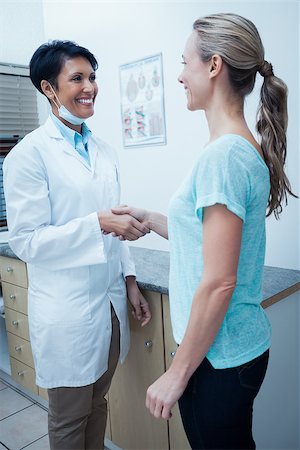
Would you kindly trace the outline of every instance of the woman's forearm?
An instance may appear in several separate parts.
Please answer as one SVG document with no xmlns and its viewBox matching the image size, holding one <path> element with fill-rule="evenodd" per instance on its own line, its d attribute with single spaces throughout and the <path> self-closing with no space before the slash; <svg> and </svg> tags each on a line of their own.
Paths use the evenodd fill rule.
<svg viewBox="0 0 300 450">
<path fill-rule="evenodd" d="M 160 213 L 156 212 L 149 212 L 149 227 L 151 231 L 153 231 L 166 239 L 168 239 L 168 220 L 166 216 Z"/>
<path fill-rule="evenodd" d="M 183 340 L 177 351 L 171 366 L 170 370 L 175 371 L 178 377 L 187 382 L 191 376 L 203 360 L 214 341 L 218 333 L 225 316 L 234 290 L 235 284 L 235 280 L 228 280 L 216 282 L 202 282 L 196 290 L 194 297 L 188 324 Z"/>
</svg>

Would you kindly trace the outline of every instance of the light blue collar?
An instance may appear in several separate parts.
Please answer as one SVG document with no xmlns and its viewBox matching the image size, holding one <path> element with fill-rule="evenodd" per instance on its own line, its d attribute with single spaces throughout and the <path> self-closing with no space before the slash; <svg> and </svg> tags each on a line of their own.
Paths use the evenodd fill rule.
<svg viewBox="0 0 300 450">
<path fill-rule="evenodd" d="M 92 133 L 91 131 L 84 122 L 82 125 L 82 134 L 81 134 L 74 130 L 68 127 L 54 115 L 52 111 L 50 113 L 52 119 L 62 135 L 70 144 L 73 148 L 77 150 L 77 147 L 81 142 L 85 147 L 87 143 L 88 144 L 89 137 L 90 137 Z"/>
<path fill-rule="evenodd" d="M 82 128 L 82 134 L 81 134 L 74 130 L 68 127 L 55 116 L 51 110 L 50 114 L 53 121 L 56 126 L 65 140 L 90 164 L 89 158 L 88 147 L 88 141 L 91 135 L 91 131 L 83 121 Z"/>
</svg>

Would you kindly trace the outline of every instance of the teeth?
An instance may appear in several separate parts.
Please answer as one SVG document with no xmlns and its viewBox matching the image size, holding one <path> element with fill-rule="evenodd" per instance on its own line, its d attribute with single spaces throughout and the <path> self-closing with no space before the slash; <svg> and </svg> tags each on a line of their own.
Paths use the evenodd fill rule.
<svg viewBox="0 0 300 450">
<path fill-rule="evenodd" d="M 86 104 L 90 104 L 94 101 L 91 99 L 79 99 L 77 100 L 79 103 Z"/>
</svg>

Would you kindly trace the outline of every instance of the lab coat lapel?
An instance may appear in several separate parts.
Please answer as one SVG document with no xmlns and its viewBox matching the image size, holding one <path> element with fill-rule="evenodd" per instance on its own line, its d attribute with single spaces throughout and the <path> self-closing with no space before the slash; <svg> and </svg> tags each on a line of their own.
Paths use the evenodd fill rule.
<svg viewBox="0 0 300 450">
<path fill-rule="evenodd" d="M 90 161 L 90 169 L 92 173 L 93 176 L 94 174 L 96 169 L 96 165 L 99 152 L 99 150 L 94 140 L 91 135 L 91 137 L 89 140 L 88 148 Z"/>
<path fill-rule="evenodd" d="M 51 116 L 49 116 L 47 120 L 43 126 L 43 128 L 46 133 L 49 137 L 55 138 L 61 140 L 65 139 L 63 137 L 51 118 Z"/>
<path fill-rule="evenodd" d="M 60 141 L 60 145 L 62 150 L 69 155 L 73 157 L 74 157 L 90 171 L 92 171 L 92 169 L 88 162 L 82 157 L 79 154 L 71 145 L 70 143 L 65 140 L 56 126 L 50 116 L 49 117 L 44 125 L 44 129 L 45 131 L 48 136 L 57 140 Z M 91 155 L 90 157 L 90 162 L 91 160 Z"/>
<path fill-rule="evenodd" d="M 91 167 L 87 161 L 75 150 L 70 143 L 65 140 L 63 140 L 63 151 L 73 157 L 74 157 L 81 163 L 90 171 L 91 171 Z"/>
</svg>

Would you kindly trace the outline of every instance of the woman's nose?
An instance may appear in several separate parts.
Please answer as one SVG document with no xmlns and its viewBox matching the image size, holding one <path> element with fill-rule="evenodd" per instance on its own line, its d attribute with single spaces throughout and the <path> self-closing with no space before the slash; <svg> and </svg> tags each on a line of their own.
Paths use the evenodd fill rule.
<svg viewBox="0 0 300 450">
<path fill-rule="evenodd" d="M 84 84 L 83 90 L 87 92 L 90 92 L 94 90 L 95 89 L 94 82 L 93 84 L 90 80 L 86 80 Z"/>
</svg>

